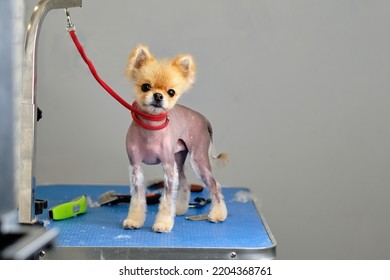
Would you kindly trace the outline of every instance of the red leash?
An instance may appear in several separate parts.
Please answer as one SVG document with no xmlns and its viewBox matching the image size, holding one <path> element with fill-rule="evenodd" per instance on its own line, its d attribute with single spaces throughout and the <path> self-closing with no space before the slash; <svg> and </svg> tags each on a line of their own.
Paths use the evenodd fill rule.
<svg viewBox="0 0 390 280">
<path fill-rule="evenodd" d="M 152 115 L 139 110 L 135 101 L 132 105 L 127 102 L 122 98 L 108 85 L 101 79 L 96 70 L 92 62 L 90 61 L 85 52 L 75 33 L 73 24 L 69 29 L 69 16 L 68 18 L 68 31 L 81 56 L 90 69 L 90 71 L 99 84 L 115 99 L 126 108 L 130 110 L 134 121 L 138 124 L 144 128 L 151 130 L 159 130 L 165 128 L 169 122 L 169 118 L 167 117 L 167 113 L 163 113 L 158 115 Z M 144 123 L 137 115 L 138 115 L 147 120 L 152 121 L 161 121 L 165 120 L 164 124 L 158 125 L 152 125 Z"/>
</svg>

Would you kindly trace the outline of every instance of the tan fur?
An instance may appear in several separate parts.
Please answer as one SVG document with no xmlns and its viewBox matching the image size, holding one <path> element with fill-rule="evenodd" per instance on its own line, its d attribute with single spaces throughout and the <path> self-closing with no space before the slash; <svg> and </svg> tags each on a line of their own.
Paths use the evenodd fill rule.
<svg viewBox="0 0 390 280">
<path fill-rule="evenodd" d="M 149 107 L 143 106 L 143 99 L 152 97 L 143 94 L 140 89 L 142 84 L 147 83 L 151 84 L 152 87 L 148 95 L 158 92 L 164 95 L 165 100 L 169 101 L 168 107 L 163 109 L 169 110 L 173 107 L 182 94 L 190 88 L 194 82 L 196 70 L 195 63 L 191 55 L 180 54 L 173 59 L 156 60 L 147 47 L 143 45 L 139 45 L 134 49 L 130 55 L 127 67 L 125 71 L 125 76 L 132 81 L 135 87 L 135 97 L 138 104 L 146 111 L 153 114 L 160 113 L 156 110 L 151 111 Z M 173 98 L 169 98 L 167 92 L 170 89 L 174 89 L 176 93 Z"/>
</svg>

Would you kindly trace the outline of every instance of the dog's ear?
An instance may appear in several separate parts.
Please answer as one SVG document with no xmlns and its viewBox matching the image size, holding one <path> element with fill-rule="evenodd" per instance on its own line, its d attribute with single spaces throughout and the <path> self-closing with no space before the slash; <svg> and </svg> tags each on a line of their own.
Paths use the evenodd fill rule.
<svg viewBox="0 0 390 280">
<path fill-rule="evenodd" d="M 133 76 L 133 72 L 141 68 L 146 64 L 151 61 L 155 60 L 155 59 L 151 54 L 149 51 L 148 47 L 143 45 L 139 45 L 131 52 L 125 72 L 125 77 L 126 75 L 129 79 Z"/>
<path fill-rule="evenodd" d="M 172 61 L 172 65 L 176 67 L 188 81 L 190 85 L 194 82 L 196 70 L 196 66 L 193 57 L 190 55 L 179 55 Z"/>
</svg>

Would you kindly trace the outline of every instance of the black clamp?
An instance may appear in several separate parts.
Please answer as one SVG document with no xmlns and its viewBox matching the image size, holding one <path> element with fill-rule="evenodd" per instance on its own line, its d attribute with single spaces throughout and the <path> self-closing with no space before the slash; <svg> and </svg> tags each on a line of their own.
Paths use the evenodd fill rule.
<svg viewBox="0 0 390 280">
<path fill-rule="evenodd" d="M 36 199 L 35 202 L 35 215 L 38 215 L 43 213 L 43 209 L 47 209 L 48 205 L 48 204 L 47 200 Z"/>
<path fill-rule="evenodd" d="M 201 197 L 197 197 L 194 199 L 194 203 L 190 203 L 189 206 L 191 208 L 200 208 L 204 207 L 204 206 L 212 201 L 211 198 L 207 198 L 207 199 Z"/>
</svg>

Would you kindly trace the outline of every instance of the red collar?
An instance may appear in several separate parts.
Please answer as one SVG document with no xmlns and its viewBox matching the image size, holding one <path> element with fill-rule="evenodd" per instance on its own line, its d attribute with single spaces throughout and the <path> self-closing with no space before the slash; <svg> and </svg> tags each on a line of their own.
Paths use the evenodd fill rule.
<svg viewBox="0 0 390 280">
<path fill-rule="evenodd" d="M 152 115 L 139 110 L 136 101 L 134 101 L 132 105 L 132 106 L 137 109 L 131 111 L 131 114 L 133 119 L 137 124 L 146 129 L 151 130 L 160 130 L 164 128 L 168 125 L 169 121 L 169 118 L 167 113 L 163 113 L 158 115 Z M 160 125 L 154 125 L 148 124 L 144 122 L 140 119 L 138 115 L 139 115 L 143 118 L 150 121 L 163 121 L 165 118 L 165 122 Z"/>
</svg>

